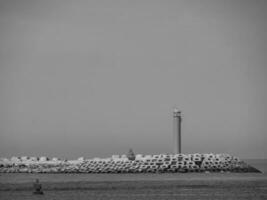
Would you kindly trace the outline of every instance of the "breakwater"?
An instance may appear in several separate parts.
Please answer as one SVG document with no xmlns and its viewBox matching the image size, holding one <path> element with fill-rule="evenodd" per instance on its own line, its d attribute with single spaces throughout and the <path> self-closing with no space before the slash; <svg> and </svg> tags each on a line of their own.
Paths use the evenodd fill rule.
<svg viewBox="0 0 267 200">
<path fill-rule="evenodd" d="M 243 173 L 248 172 L 260 172 L 260 171 L 241 160 L 237 157 L 226 154 L 201 154 L 197 153 L 195 154 L 178 154 L 172 155 L 168 154 L 150 155 L 142 156 L 144 155 L 136 155 L 135 159 L 128 159 L 126 155 L 118 156 L 120 155 L 115 155 L 109 158 L 100 158 L 88 159 L 80 158 L 76 160 L 60 160 L 56 158 L 50 159 L 46 157 L 37 158 L 33 157 L 14 157 L 10 159 L 0 159 L 0 173 L 170 173 L 203 172 L 239 172 Z"/>
</svg>

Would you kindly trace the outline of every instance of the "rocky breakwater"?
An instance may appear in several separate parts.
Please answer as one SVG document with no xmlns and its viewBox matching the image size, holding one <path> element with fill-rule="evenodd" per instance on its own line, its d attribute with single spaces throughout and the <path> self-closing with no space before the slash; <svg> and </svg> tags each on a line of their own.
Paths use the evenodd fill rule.
<svg viewBox="0 0 267 200">
<path fill-rule="evenodd" d="M 201 154 L 197 153 L 195 154 L 178 154 L 172 155 L 168 154 L 150 155 L 142 156 L 144 155 L 136 155 L 134 159 L 130 159 L 125 155 L 120 156 L 118 155 L 114 155 L 109 158 L 100 158 L 88 159 L 80 158 L 76 160 L 62 160 L 55 158 L 51 159 L 44 157 L 39 158 L 31 157 L 13 157 L 10 159 L 2 158 L 0 161 L 0 173 L 170 173 L 203 172 L 239 172 L 243 173 L 248 172 L 253 172 L 258 173 L 260 171 L 237 158 L 228 154 Z"/>
</svg>

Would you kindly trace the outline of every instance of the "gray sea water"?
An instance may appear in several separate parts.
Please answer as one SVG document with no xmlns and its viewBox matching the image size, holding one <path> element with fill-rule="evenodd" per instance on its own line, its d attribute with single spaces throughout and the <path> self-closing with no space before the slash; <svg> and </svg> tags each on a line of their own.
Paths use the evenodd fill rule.
<svg viewBox="0 0 267 200">
<path fill-rule="evenodd" d="M 83 200 L 88 199 L 115 199 L 131 199 L 129 200 L 138 199 L 189 199 L 267 199 L 267 160 L 245 160 L 246 162 L 262 171 L 262 174 L 252 173 L 188 173 L 182 174 L 178 173 L 150 174 L 22 174 L 0 174 L 0 200 L 11 199 L 22 199 L 27 200 L 44 199 L 58 200 L 69 199 L 79 199 Z M 40 196 L 32 194 L 32 183 L 38 177 L 42 184 L 45 194 Z"/>
</svg>

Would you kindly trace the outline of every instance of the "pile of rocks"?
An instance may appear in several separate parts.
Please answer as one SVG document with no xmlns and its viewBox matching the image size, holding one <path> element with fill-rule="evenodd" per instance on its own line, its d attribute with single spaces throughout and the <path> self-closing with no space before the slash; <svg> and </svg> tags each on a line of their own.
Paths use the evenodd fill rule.
<svg viewBox="0 0 267 200">
<path fill-rule="evenodd" d="M 201 154 L 198 153 L 194 154 L 179 154 L 171 155 L 167 154 L 153 155 L 142 156 L 137 154 L 134 160 L 129 160 L 126 155 L 118 156 L 120 155 L 115 155 L 110 158 L 106 158 L 102 159 L 100 158 L 88 159 L 80 158 L 76 160 L 68 161 L 69 160 L 50 159 L 43 157 L 40 159 L 25 159 L 20 158 L 14 159 L 2 159 L 0 162 L 0 172 L 5 173 L 13 173 L 17 172 L 32 173 L 166 173 L 174 173 L 179 172 L 183 173 L 188 172 L 260 172 L 260 171 L 250 166 L 236 157 L 226 154 Z"/>
</svg>

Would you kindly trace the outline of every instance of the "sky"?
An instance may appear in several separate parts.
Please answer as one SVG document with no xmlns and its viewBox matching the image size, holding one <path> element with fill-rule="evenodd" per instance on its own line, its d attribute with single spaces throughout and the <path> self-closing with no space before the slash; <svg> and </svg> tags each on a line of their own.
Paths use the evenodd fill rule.
<svg viewBox="0 0 267 200">
<path fill-rule="evenodd" d="M 136 154 L 149 154 L 172 153 L 173 126 L 172 111 L 176 107 L 182 111 L 182 153 L 227 153 L 243 158 L 267 158 L 267 70 L 267 13 L 267 2 L 263 0 L 179 0 L 175 1 L 139 0 L 134 1 L 120 0 L 74 0 L 0 0 L 0 157 L 23 156 L 44 156 L 66 158 L 79 158 L 107 157 L 116 154 L 126 154 L 131 147 Z"/>
</svg>

